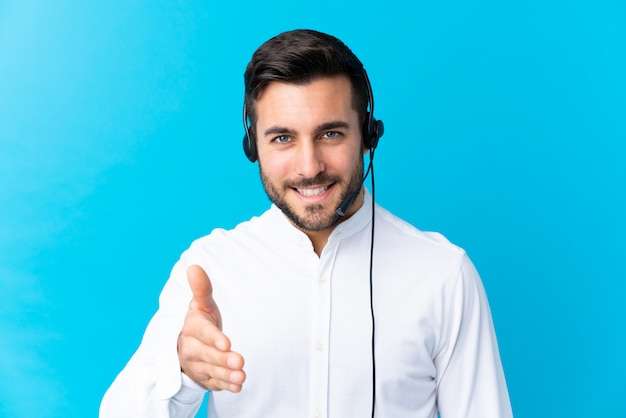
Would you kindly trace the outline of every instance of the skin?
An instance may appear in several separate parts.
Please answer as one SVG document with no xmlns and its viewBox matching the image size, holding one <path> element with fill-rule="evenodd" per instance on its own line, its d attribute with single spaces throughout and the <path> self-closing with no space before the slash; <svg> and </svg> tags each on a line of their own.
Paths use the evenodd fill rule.
<svg viewBox="0 0 626 418">
<path fill-rule="evenodd" d="M 258 117 L 256 122 L 257 144 L 261 177 L 268 196 L 285 214 L 292 223 L 309 237 L 316 253 L 320 255 L 332 231 L 338 224 L 352 216 L 363 204 L 362 189 L 345 216 L 339 218 L 334 211 L 347 195 L 361 188 L 363 165 L 362 154 L 367 151 L 362 144 L 362 135 L 358 114 L 352 106 L 352 88 L 349 79 L 343 76 L 317 79 L 303 86 L 275 81 L 266 87 L 255 103 Z M 231 342 L 222 332 L 219 308 L 212 296 L 212 286 L 209 278 L 201 267 L 193 265 L 186 271 L 193 295 L 178 342 L 178 352 L 181 370 L 197 383 L 212 391 L 224 390 L 240 392 L 246 376 L 243 370 L 244 360 L 240 354 L 231 350 Z"/>
</svg>

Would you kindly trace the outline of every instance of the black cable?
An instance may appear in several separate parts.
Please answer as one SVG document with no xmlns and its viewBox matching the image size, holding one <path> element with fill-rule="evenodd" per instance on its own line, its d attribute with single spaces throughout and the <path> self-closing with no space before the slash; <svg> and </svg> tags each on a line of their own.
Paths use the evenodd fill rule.
<svg viewBox="0 0 626 418">
<path fill-rule="evenodd" d="M 373 296 L 373 265 L 374 243 L 375 219 L 375 193 L 374 170 L 373 161 L 374 149 L 370 149 L 370 160 L 372 197 L 371 208 L 371 235 L 370 258 L 369 280 L 370 282 L 370 306 L 372 329 L 371 345 L 372 359 L 372 406 L 371 417 L 374 418 L 375 414 L 376 394 L 376 373 L 375 350 L 375 322 Z"/>
</svg>

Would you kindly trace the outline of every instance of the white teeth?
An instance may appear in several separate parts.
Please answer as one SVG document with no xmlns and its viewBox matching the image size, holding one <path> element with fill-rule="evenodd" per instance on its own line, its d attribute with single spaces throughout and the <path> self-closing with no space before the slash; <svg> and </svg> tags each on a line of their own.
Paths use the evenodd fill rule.
<svg viewBox="0 0 626 418">
<path fill-rule="evenodd" d="M 323 194 L 328 188 L 328 186 L 323 186 L 325 187 L 321 187 L 310 189 L 297 189 L 298 192 L 304 196 L 317 196 Z"/>
</svg>

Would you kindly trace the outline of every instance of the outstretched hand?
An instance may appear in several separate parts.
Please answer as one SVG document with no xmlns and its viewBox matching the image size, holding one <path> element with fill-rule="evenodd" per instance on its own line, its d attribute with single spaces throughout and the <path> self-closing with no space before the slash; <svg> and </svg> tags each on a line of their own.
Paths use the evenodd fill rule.
<svg viewBox="0 0 626 418">
<path fill-rule="evenodd" d="M 213 391 L 226 390 L 233 392 L 240 392 L 246 376 L 243 370 L 244 360 L 240 354 L 231 351 L 231 343 L 227 336 L 222 332 L 222 321 L 219 309 L 212 295 L 212 287 L 210 279 L 204 270 L 199 265 L 191 265 L 187 271 L 187 277 L 193 294 L 181 333 L 178 338 L 178 354 L 181 370 L 193 380 L 205 388 Z"/>
</svg>

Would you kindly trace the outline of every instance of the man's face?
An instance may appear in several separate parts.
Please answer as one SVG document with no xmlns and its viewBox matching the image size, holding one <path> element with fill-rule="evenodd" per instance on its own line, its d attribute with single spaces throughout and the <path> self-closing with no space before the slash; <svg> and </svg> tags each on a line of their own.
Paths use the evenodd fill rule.
<svg viewBox="0 0 626 418">
<path fill-rule="evenodd" d="M 263 185 L 269 197 L 297 227 L 306 232 L 330 230 L 342 219 L 336 213 L 336 209 L 347 196 L 360 188 L 363 172 L 363 147 L 358 113 L 352 108 L 352 88 L 348 77 L 339 76 L 319 79 L 304 85 L 272 82 L 263 91 L 255 103 L 257 115 L 256 127 L 259 164 Z M 362 204 L 362 195 L 358 196 L 345 217 L 350 217 Z"/>
</svg>

